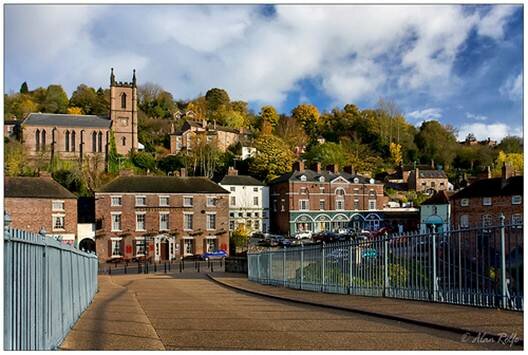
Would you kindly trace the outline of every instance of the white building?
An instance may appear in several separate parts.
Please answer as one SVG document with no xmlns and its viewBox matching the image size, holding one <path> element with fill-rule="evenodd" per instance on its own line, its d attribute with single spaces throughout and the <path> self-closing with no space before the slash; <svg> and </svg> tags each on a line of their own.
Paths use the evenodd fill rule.
<svg viewBox="0 0 528 355">
<path fill-rule="evenodd" d="M 250 176 L 238 175 L 238 171 L 234 168 L 230 167 L 227 175 L 220 181 L 219 185 L 230 192 L 229 203 L 229 210 L 230 214 L 229 223 L 230 232 L 234 230 L 240 225 L 244 225 L 249 229 L 250 233 L 257 232 L 267 233 L 269 230 L 269 188 L 262 182 Z"/>
<path fill-rule="evenodd" d="M 438 192 L 420 205 L 420 233 L 426 233 L 431 232 L 434 224 L 435 232 L 445 232 L 449 230 L 451 214 L 451 211 L 449 201 L 449 194 L 443 190 Z"/>
</svg>

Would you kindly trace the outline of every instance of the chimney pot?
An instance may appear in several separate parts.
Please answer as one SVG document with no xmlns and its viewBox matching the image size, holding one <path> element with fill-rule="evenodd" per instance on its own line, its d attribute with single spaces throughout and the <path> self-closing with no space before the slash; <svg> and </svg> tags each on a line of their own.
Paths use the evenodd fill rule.
<svg viewBox="0 0 528 355">
<path fill-rule="evenodd" d="M 326 170 L 335 174 L 338 174 L 338 164 L 330 164 L 326 166 Z"/>
<path fill-rule="evenodd" d="M 298 161 L 294 162 L 292 167 L 293 171 L 300 171 L 300 172 L 304 171 L 304 162 L 300 160 L 301 161 Z"/>
<path fill-rule="evenodd" d="M 343 171 L 349 174 L 354 175 L 355 173 L 353 168 L 354 167 L 350 165 L 343 167 Z"/>
<path fill-rule="evenodd" d="M 314 172 L 320 173 L 321 171 L 321 163 L 318 162 L 311 165 L 311 170 L 316 171 Z"/>
</svg>

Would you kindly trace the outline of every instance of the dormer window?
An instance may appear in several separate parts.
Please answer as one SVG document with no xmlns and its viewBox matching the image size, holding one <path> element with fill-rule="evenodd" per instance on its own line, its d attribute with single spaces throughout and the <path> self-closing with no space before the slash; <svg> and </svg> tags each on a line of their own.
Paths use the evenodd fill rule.
<svg viewBox="0 0 528 355">
<path fill-rule="evenodd" d="M 320 176 L 319 178 L 319 182 L 324 182 L 325 180 L 324 176 Z"/>
<path fill-rule="evenodd" d="M 515 195 L 513 196 L 512 197 L 512 203 L 513 205 L 517 205 L 522 203 L 522 195 Z"/>
<path fill-rule="evenodd" d="M 462 207 L 466 207 L 469 206 L 469 199 L 465 198 L 464 198 L 460 200 L 460 204 Z"/>
<path fill-rule="evenodd" d="M 483 197 L 482 202 L 483 205 L 486 206 L 490 206 L 492 205 L 492 201 L 491 197 Z"/>
<path fill-rule="evenodd" d="M 301 181 L 305 182 L 307 179 L 305 175 L 301 175 L 300 178 Z"/>
</svg>

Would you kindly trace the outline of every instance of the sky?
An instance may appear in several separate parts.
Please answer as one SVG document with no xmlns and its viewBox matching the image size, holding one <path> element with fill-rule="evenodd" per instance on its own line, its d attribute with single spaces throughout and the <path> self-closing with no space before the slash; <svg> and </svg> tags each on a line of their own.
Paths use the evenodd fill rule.
<svg viewBox="0 0 528 355">
<path fill-rule="evenodd" d="M 480 139 L 490 138 L 499 140 L 506 135 L 522 135 L 523 109 L 523 5 L 203 5 L 23 5 L 7 4 L 5 8 L 4 88 L 6 92 L 17 91 L 25 80 L 31 89 L 60 83 L 69 95 L 81 83 L 96 87 L 108 87 L 110 67 L 114 67 L 117 81 L 130 81 L 133 67 L 137 72 L 138 83 L 153 82 L 172 93 L 175 99 L 192 99 L 215 87 L 226 89 L 232 100 L 245 100 L 256 113 L 262 105 L 272 104 L 282 113 L 288 113 L 300 103 L 314 103 L 322 112 L 351 103 L 363 109 L 375 107 L 380 98 L 395 102 L 410 123 L 418 126 L 425 120 L 435 119 L 455 127 L 461 140 L 471 131 Z"/>
</svg>

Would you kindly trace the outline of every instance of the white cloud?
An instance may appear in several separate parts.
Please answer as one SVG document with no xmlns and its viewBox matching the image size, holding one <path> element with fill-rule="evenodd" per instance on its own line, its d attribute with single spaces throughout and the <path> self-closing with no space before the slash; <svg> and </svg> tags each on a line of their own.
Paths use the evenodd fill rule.
<svg viewBox="0 0 528 355">
<path fill-rule="evenodd" d="M 289 92 L 298 88 L 299 80 L 317 78 L 322 90 L 337 104 L 366 99 L 374 101 L 381 96 L 388 83 L 392 83 L 396 90 L 416 90 L 439 96 L 450 92 L 449 87 L 458 80 L 451 71 L 460 47 L 474 28 L 482 35 L 499 38 L 505 22 L 512 10 L 496 6 L 486 14 L 465 12 L 461 5 L 276 5 L 274 17 L 263 17 L 258 6 L 130 5 L 53 6 L 47 5 L 6 5 L 6 73 L 22 81 L 34 77 L 42 77 L 40 85 L 56 82 L 84 83 L 101 87 L 107 83 L 109 67 L 114 66 L 119 80 L 126 80 L 133 67 L 138 68 L 138 80 L 157 82 L 179 98 L 192 98 L 214 86 L 225 88 L 233 98 L 279 105 L 284 102 Z"/>
<path fill-rule="evenodd" d="M 475 114 L 468 112 L 466 112 L 466 116 L 467 118 L 479 121 L 485 121 L 489 118 L 488 117 L 483 115 Z"/>
<path fill-rule="evenodd" d="M 522 128 L 518 127 L 512 127 L 506 124 L 502 123 L 494 123 L 490 124 L 478 123 L 473 123 L 469 124 L 464 124 L 458 127 L 458 140 L 464 140 L 469 133 L 473 133 L 478 140 L 483 140 L 489 138 L 499 141 L 506 136 L 510 135 L 523 136 Z"/>
<path fill-rule="evenodd" d="M 427 108 L 422 110 L 418 110 L 411 112 L 406 115 L 407 117 L 420 122 L 431 120 L 439 120 L 442 116 L 442 110 L 439 108 Z"/>
<path fill-rule="evenodd" d="M 499 93 L 503 96 L 508 98 L 513 101 L 517 101 L 522 98 L 523 90 L 523 81 L 522 72 L 516 76 L 512 76 L 507 79 L 499 89 Z"/>
</svg>

